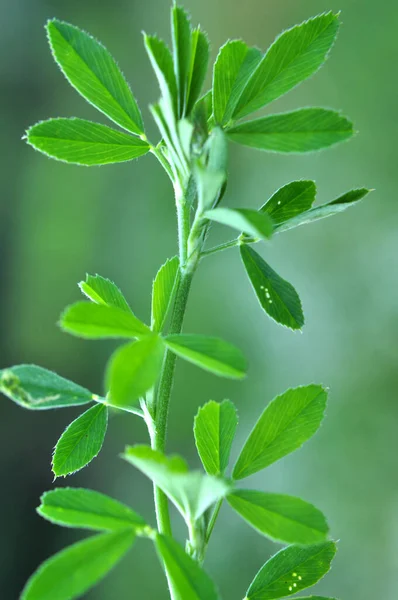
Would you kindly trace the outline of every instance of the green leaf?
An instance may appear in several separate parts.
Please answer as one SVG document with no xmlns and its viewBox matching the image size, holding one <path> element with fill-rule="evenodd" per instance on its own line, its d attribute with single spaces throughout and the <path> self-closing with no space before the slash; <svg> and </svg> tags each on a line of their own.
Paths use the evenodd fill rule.
<svg viewBox="0 0 398 600">
<path fill-rule="evenodd" d="M 70 84 L 89 102 L 116 123 L 125 129 L 138 135 L 142 134 L 144 130 L 141 114 L 134 97 L 126 81 L 114 60 L 104 46 L 88 34 L 69 24 L 54 19 L 48 22 L 47 27 L 48 37 L 54 58 Z"/>
<path fill-rule="evenodd" d="M 228 496 L 227 500 L 234 510 L 244 519 L 258 531 L 271 539 L 288 543 L 307 544 L 317 543 L 326 539 L 329 531 L 327 522 L 323 514 L 311 504 L 292 496 L 248 490 L 238 490 Z"/>
<path fill-rule="evenodd" d="M 280 551 L 267 562 L 258 573 L 247 591 L 245 600 L 271 600 L 292 595 L 317 583 L 330 569 L 330 565 L 336 552 L 336 546 L 334 542 L 326 542 L 307 546 L 290 546 Z"/>
<path fill-rule="evenodd" d="M 365 188 L 351 190 L 332 202 L 314 208 L 281 223 L 276 226 L 275 231 L 282 232 L 296 227 L 305 224 L 331 216 L 339 213 L 354 205 L 372 191 Z"/>
<path fill-rule="evenodd" d="M 95 304 L 87 302 L 78 302 L 66 308 L 60 318 L 60 326 L 63 330 L 76 336 L 88 339 L 117 338 L 125 338 L 144 337 L 150 335 L 150 329 L 143 323 L 132 313 L 116 306 L 99 304 Z"/>
<path fill-rule="evenodd" d="M 215 205 L 221 189 L 226 179 L 226 172 L 223 170 L 214 171 L 204 167 L 198 162 L 194 165 L 193 174 L 197 185 L 198 197 L 198 205 L 202 213 L 208 209 Z"/>
<path fill-rule="evenodd" d="M 185 116 L 186 112 L 191 61 L 191 25 L 187 14 L 182 7 L 174 5 L 172 8 L 171 19 L 174 68 L 177 82 L 178 96 L 179 117 Z"/>
<path fill-rule="evenodd" d="M 316 72 L 323 64 L 334 42 L 339 27 L 338 16 L 330 12 L 311 19 L 282 33 L 271 46 L 251 76 L 240 97 L 233 114 L 234 119 L 241 118 L 259 109 L 289 91 Z"/>
<path fill-rule="evenodd" d="M 214 584 L 208 575 L 199 565 L 195 560 L 190 557 L 178 543 L 171 538 L 163 535 L 158 534 L 155 539 L 156 548 L 158 553 L 161 564 L 165 567 L 172 592 L 173 600 L 219 600 L 219 596 Z"/>
<path fill-rule="evenodd" d="M 52 469 L 56 477 L 70 475 L 82 469 L 96 457 L 102 448 L 107 428 L 108 413 L 106 405 L 101 404 L 97 404 L 81 415 L 68 426 L 60 438 L 56 445 L 52 461 Z"/>
<path fill-rule="evenodd" d="M 299 329 L 304 325 L 304 318 L 300 299 L 294 288 L 290 283 L 283 279 L 249 246 L 242 244 L 240 248 L 241 257 L 247 273 L 255 292 L 262 307 L 272 319 L 281 324 L 294 330 Z"/>
<path fill-rule="evenodd" d="M 302 446 L 304 442 L 313 436 L 321 424 L 326 406 L 327 398 L 327 393 L 323 387 L 319 385 L 312 384 L 307 386 L 290 389 L 273 400 L 265 409 L 248 438 L 242 450 L 234 469 L 233 474 L 234 479 L 242 479 L 263 469 Z"/>
<path fill-rule="evenodd" d="M 131 529 L 139 533 L 147 527 L 146 522 L 136 513 L 125 505 L 108 496 L 92 490 L 66 487 L 67 488 L 58 488 L 44 493 L 41 498 L 41 503 L 37 510 L 42 517 L 56 524 L 69 527 L 103 531 L 116 531 L 122 529 Z"/>
<path fill-rule="evenodd" d="M 214 66 L 213 77 L 213 94 L 214 116 L 216 123 L 223 125 L 227 125 L 235 111 L 237 104 L 248 81 L 263 57 L 261 51 L 256 48 L 249 48 L 242 40 L 233 40 L 226 43 L 220 50 Z"/>
<path fill-rule="evenodd" d="M 173 334 L 164 338 L 166 345 L 178 356 L 204 369 L 221 376 L 236 379 L 241 379 L 245 377 L 247 366 L 245 358 L 239 349 L 221 339 L 199 335 L 181 334 Z"/>
<path fill-rule="evenodd" d="M 277 225 L 294 217 L 310 209 L 316 197 L 316 187 L 315 182 L 311 181 L 294 181 L 282 187 L 260 208 L 260 212 L 268 214 L 272 219 L 273 223 Z"/>
<path fill-rule="evenodd" d="M 64 162 L 85 166 L 102 165 L 127 161 L 135 159 L 146 154 L 150 148 L 147 142 L 123 132 L 118 131 L 104 125 L 76 118 L 57 118 L 37 123 L 27 130 L 26 135 L 27 142 L 37 150 L 48 156 Z"/>
<path fill-rule="evenodd" d="M 209 171 L 217 173 L 221 172 L 226 173 L 228 166 L 228 142 L 225 133 L 221 127 L 217 126 L 213 128 L 205 146 L 205 149 L 207 153 L 207 167 Z"/>
<path fill-rule="evenodd" d="M 153 283 L 152 292 L 152 312 L 151 321 L 153 330 L 158 332 L 162 331 L 166 319 L 178 285 L 179 279 L 179 258 L 176 256 L 168 260 L 159 270 Z"/>
<path fill-rule="evenodd" d="M 291 153 L 299 153 L 310 152 L 326 148 L 349 139 L 353 134 L 353 125 L 349 120 L 335 111 L 319 108 L 306 108 L 291 112 L 272 115 L 256 120 L 244 122 L 235 126 L 227 131 L 228 137 L 233 141 L 249 147 L 272 152 Z"/>
<path fill-rule="evenodd" d="M 144 44 L 158 81 L 162 96 L 168 103 L 173 115 L 176 115 L 178 103 L 177 84 L 174 69 L 173 58 L 171 53 L 164 41 L 154 36 L 150 36 L 144 35 Z"/>
<path fill-rule="evenodd" d="M 118 287 L 113 282 L 108 279 L 104 278 L 97 274 L 94 276 L 87 274 L 85 283 L 84 280 L 78 284 L 83 294 L 88 298 L 97 304 L 116 307 L 121 309 L 128 313 L 132 312 L 124 296 Z"/>
<path fill-rule="evenodd" d="M 200 408 L 194 422 L 194 435 L 197 449 L 203 465 L 207 473 L 214 476 L 223 475 L 228 466 L 231 448 L 238 422 L 238 417 L 236 409 L 233 403 L 225 399 L 222 403 L 211 401 Z"/>
<path fill-rule="evenodd" d="M 247 234 L 256 238 L 267 239 L 271 237 L 273 232 L 273 223 L 267 214 L 259 212 L 255 210 L 247 209 L 238 209 L 216 208 L 205 212 L 205 217 L 211 220 L 231 227 L 239 231 Z"/>
<path fill-rule="evenodd" d="M 0 370 L 0 392 L 24 408 L 35 410 L 44 410 L 54 408 L 58 408 L 81 405 L 91 402 L 93 399 L 93 394 L 88 390 L 60 376 L 53 372 L 38 366 L 32 365 L 20 365 Z"/>
<path fill-rule="evenodd" d="M 186 114 L 189 115 L 192 111 L 199 97 L 206 77 L 209 59 L 209 42 L 206 34 L 199 28 L 192 31 L 191 44 L 191 60 L 189 74 L 189 79 L 187 89 L 187 99 Z"/>
<path fill-rule="evenodd" d="M 127 447 L 123 457 L 153 481 L 169 498 L 174 504 L 188 523 L 194 522 L 211 506 L 230 492 L 230 485 L 222 479 L 205 475 L 198 471 L 189 471 L 186 463 L 180 456 L 172 456 L 168 457 L 157 451 L 153 450 L 148 446 Z"/>
<path fill-rule="evenodd" d="M 72 600 L 80 597 L 107 574 L 123 556 L 132 545 L 135 538 L 134 532 L 130 530 L 101 534 L 75 544 L 58 553 L 43 563 L 28 581 L 21 595 L 21 600 Z"/>
<path fill-rule="evenodd" d="M 110 395 L 110 404 L 117 406 L 122 406 L 131 405 L 140 398 L 144 396 L 147 391 L 154 386 L 160 374 L 163 360 L 164 350 L 164 345 L 161 339 L 157 336 L 153 335 L 132 343 L 125 345 L 120 348 L 112 355 L 107 368 L 106 380 Z"/>
</svg>

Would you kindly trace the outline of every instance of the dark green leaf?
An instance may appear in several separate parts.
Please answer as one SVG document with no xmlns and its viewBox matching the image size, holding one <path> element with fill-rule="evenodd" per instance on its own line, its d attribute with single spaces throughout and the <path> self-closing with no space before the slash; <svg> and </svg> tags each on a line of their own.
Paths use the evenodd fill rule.
<svg viewBox="0 0 398 600">
<path fill-rule="evenodd" d="M 97 404 L 80 416 L 69 425 L 60 438 L 56 445 L 52 462 L 52 469 L 56 477 L 70 475 L 83 468 L 93 460 L 97 456 L 101 449 L 104 441 L 107 427 L 107 407 L 102 404 Z"/>
<path fill-rule="evenodd" d="M 209 120 L 212 114 L 212 92 L 210 89 L 204 96 L 197 101 L 193 110 L 192 116 L 192 120 L 195 126 L 195 141 L 197 141 L 199 147 L 201 147 L 203 143 L 207 138 L 209 131 Z"/>
<path fill-rule="evenodd" d="M 334 542 L 326 542 L 307 546 L 290 546 L 280 551 L 267 562 L 258 573 L 247 591 L 245 600 L 271 600 L 292 595 L 317 583 L 329 570 L 336 551 L 336 546 Z"/>
<path fill-rule="evenodd" d="M 209 219 L 228 226 L 245 233 L 255 238 L 266 239 L 271 237 L 273 232 L 273 223 L 267 214 L 259 212 L 255 210 L 247 209 L 238 209 L 216 208 L 205 212 L 204 216 Z"/>
<path fill-rule="evenodd" d="M 94 276 L 86 274 L 86 281 L 79 282 L 79 286 L 82 292 L 91 300 L 97 304 L 100 304 L 119 308 L 131 314 L 131 310 L 124 296 L 118 287 L 111 281 L 98 275 L 98 274 Z"/>
<path fill-rule="evenodd" d="M 152 329 L 157 332 L 162 331 L 168 313 L 179 281 L 179 258 L 176 256 L 171 259 L 168 259 L 164 265 L 159 270 L 153 283 L 152 294 L 152 318 L 151 316 Z"/>
<path fill-rule="evenodd" d="M 188 523 L 196 521 L 208 508 L 226 495 L 230 490 L 229 484 L 224 480 L 204 474 L 198 471 L 189 471 L 186 462 L 178 456 L 168 457 L 152 449 L 148 446 L 126 447 L 124 458 L 151 479 L 169 498 L 175 505 Z"/>
<path fill-rule="evenodd" d="M 117 124 L 131 132 L 140 135 L 144 130 L 141 114 L 134 97 L 126 81 L 114 60 L 104 46 L 88 34 L 69 24 L 54 19 L 48 22 L 47 28 L 49 40 L 55 60 L 70 83 L 83 97 Z"/>
<path fill-rule="evenodd" d="M 237 379 L 241 379 L 245 377 L 247 368 L 246 361 L 241 351 L 234 346 L 218 338 L 204 336 L 200 335 L 180 334 L 174 334 L 166 337 L 164 341 L 171 350 L 180 357 L 196 365 L 217 375 Z"/>
<path fill-rule="evenodd" d="M 299 153 L 315 151 L 326 148 L 349 139 L 354 134 L 352 123 L 345 117 L 334 111 L 320 108 L 306 108 L 295 111 L 268 116 L 260 119 L 244 122 L 235 126 L 227 131 L 228 137 L 233 141 L 243 145 L 267 151 L 286 153 Z"/>
<path fill-rule="evenodd" d="M 153 68 L 155 72 L 163 98 L 168 102 L 173 115 L 177 114 L 178 99 L 176 78 L 174 71 L 173 58 L 169 49 L 164 41 L 154 36 L 149 36 L 145 35 L 144 40 L 145 46 Z"/>
<path fill-rule="evenodd" d="M 129 161 L 144 155 L 149 151 L 150 147 L 147 142 L 141 139 L 100 124 L 76 118 L 57 118 L 41 122 L 28 129 L 26 136 L 28 143 L 41 152 L 48 156 L 64 162 L 86 166 L 101 165 Z"/>
<path fill-rule="evenodd" d="M 199 97 L 206 77 L 209 58 L 209 42 L 206 34 L 198 28 L 192 31 L 191 46 L 191 61 L 189 73 L 189 80 L 188 85 L 186 114 L 189 115 L 193 109 L 195 104 Z"/>
<path fill-rule="evenodd" d="M 276 231 L 280 232 L 288 230 L 301 225 L 305 224 L 337 214 L 356 204 L 359 201 L 365 197 L 371 190 L 362 188 L 347 192 L 337 199 L 331 202 L 311 209 L 284 222 L 279 223 L 275 229 Z"/>
<path fill-rule="evenodd" d="M 203 465 L 207 473 L 214 476 L 223 475 L 228 466 L 230 453 L 238 422 L 238 418 L 236 409 L 233 403 L 225 399 L 222 403 L 211 401 L 200 408 L 195 418 L 194 427 L 194 434 L 197 449 Z"/>
<path fill-rule="evenodd" d="M 113 338 L 123 338 L 144 337 L 150 334 L 150 329 L 133 314 L 115 306 L 85 302 L 78 302 L 66 308 L 60 319 L 60 325 L 63 330 L 79 337 L 90 339 Z"/>
<path fill-rule="evenodd" d="M 18 365 L 20 366 L 11 367 L 0 371 L 0 392 L 24 408 L 35 410 L 41 410 L 81 405 L 91 402 L 93 400 L 93 396 L 90 391 L 60 376 L 53 372 L 38 366 L 32 365 Z"/>
<path fill-rule="evenodd" d="M 329 530 L 327 522 L 322 512 L 309 503 L 295 497 L 280 494 L 266 493 L 250 490 L 238 490 L 228 496 L 227 500 L 234 510 L 257 530 L 273 540 L 290 543 L 305 544 L 317 543 L 326 539 Z"/>
<path fill-rule="evenodd" d="M 213 92 L 214 118 L 216 122 L 222 125 L 226 125 L 230 121 L 245 87 L 250 77 L 253 73 L 263 57 L 261 51 L 255 48 L 250 48 L 241 40 L 229 41 L 221 48 L 214 66 L 213 79 Z"/>
<path fill-rule="evenodd" d="M 165 566 L 166 571 L 173 595 L 173 600 L 219 600 L 219 596 L 214 584 L 207 574 L 202 569 L 196 561 L 190 557 L 178 543 L 171 538 L 163 535 L 157 534 L 155 541 L 157 550 L 161 564 Z"/>
<path fill-rule="evenodd" d="M 131 529 L 117 532 L 101 534 L 73 545 L 58 553 L 43 563 L 28 581 L 21 595 L 21 600 L 71 600 L 79 598 L 106 575 L 123 556 L 134 542 L 135 534 Z"/>
<path fill-rule="evenodd" d="M 103 531 L 113 531 L 130 528 L 139 533 L 147 527 L 146 522 L 136 513 L 125 505 L 108 496 L 92 490 L 66 487 L 52 490 L 43 494 L 41 498 L 41 504 L 37 510 L 42 517 L 56 524 L 76 528 L 80 528 Z"/>
<path fill-rule="evenodd" d="M 187 14 L 182 7 L 174 5 L 172 8 L 171 19 L 174 67 L 177 83 L 178 95 L 179 117 L 183 117 L 186 111 L 191 57 L 191 26 Z"/>
<path fill-rule="evenodd" d="M 273 400 L 265 409 L 248 438 L 236 463 L 233 473 L 234 479 L 242 479 L 263 469 L 302 446 L 304 442 L 313 436 L 321 424 L 326 406 L 327 394 L 322 386 L 312 384 L 307 386 L 288 390 Z"/>
<path fill-rule="evenodd" d="M 282 187 L 260 208 L 260 212 L 266 213 L 271 217 L 274 224 L 279 224 L 309 210 L 316 198 L 316 186 L 314 181 L 301 181 L 294 181 Z"/>
<path fill-rule="evenodd" d="M 252 248 L 244 244 L 240 246 L 242 260 L 249 278 L 260 303 L 269 316 L 279 323 L 294 330 L 301 329 L 304 323 L 304 318 L 300 298 L 292 285 L 288 282 L 280 277 Z"/>
<path fill-rule="evenodd" d="M 110 396 L 110 404 L 117 406 L 122 406 L 130 405 L 145 395 L 148 390 L 154 386 L 160 374 L 163 360 L 164 350 L 164 345 L 160 337 L 153 335 L 132 343 L 123 346 L 117 350 L 112 356 L 108 365 L 106 378 Z"/>
<path fill-rule="evenodd" d="M 251 76 L 240 97 L 233 115 L 235 119 L 241 118 L 257 110 L 281 96 L 312 75 L 322 66 L 333 44 L 339 27 L 338 16 L 330 12 L 311 19 L 282 33 L 271 46 Z"/>
</svg>

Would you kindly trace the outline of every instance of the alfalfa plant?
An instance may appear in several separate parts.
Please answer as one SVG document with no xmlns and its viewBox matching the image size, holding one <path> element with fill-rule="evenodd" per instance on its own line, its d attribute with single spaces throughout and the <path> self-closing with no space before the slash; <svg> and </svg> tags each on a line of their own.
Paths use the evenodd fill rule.
<svg viewBox="0 0 398 600">
<path fill-rule="evenodd" d="M 38 514 L 58 525 L 92 530 L 99 533 L 66 549 L 44 562 L 28 581 L 20 597 L 24 600 L 69 600 L 81 596 L 104 576 L 140 537 L 152 540 L 166 577 L 172 600 L 217 600 L 220 593 L 201 566 L 223 501 L 261 534 L 288 545 L 267 561 L 248 586 L 244 600 L 266 600 L 288 597 L 317 583 L 329 570 L 336 548 L 323 513 L 305 500 L 290 496 L 241 488 L 241 481 L 301 447 L 320 427 L 328 394 L 320 384 L 290 389 L 271 401 L 260 416 L 229 473 L 229 456 L 238 421 L 236 407 L 228 400 L 204 404 L 194 420 L 194 438 L 205 471 L 190 471 L 183 457 L 164 455 L 169 406 L 177 356 L 219 376 L 240 380 L 246 376 L 246 360 L 239 350 L 224 340 L 181 332 L 192 280 L 202 260 L 228 248 L 237 247 L 250 282 L 263 310 L 275 321 L 295 331 L 302 328 L 304 320 L 300 299 L 293 286 L 276 273 L 253 247 L 282 232 L 340 212 L 354 205 L 369 192 L 358 188 L 315 208 L 316 188 L 314 181 L 292 181 L 280 189 L 258 209 L 221 207 L 228 181 L 228 145 L 230 141 L 268 152 L 299 153 L 316 151 L 349 139 L 354 134 L 351 122 L 339 113 L 323 108 L 306 108 L 245 121 L 245 118 L 283 95 L 314 74 L 326 60 L 338 32 L 340 16 L 328 11 L 282 33 L 265 53 L 238 40 L 227 42 L 220 50 L 213 69 L 213 88 L 201 96 L 209 59 L 209 42 L 203 30 L 193 28 L 182 7 L 171 7 L 172 51 L 158 37 L 144 35 L 144 44 L 161 90 L 161 100 L 150 108 L 161 135 L 158 144 L 149 142 L 138 105 L 125 79 L 111 55 L 97 40 L 74 26 L 54 19 L 46 24 L 52 55 L 68 81 L 85 99 L 117 125 L 119 129 L 76 118 L 57 118 L 41 122 L 28 129 L 25 140 L 34 148 L 57 160 L 87 166 L 121 162 L 152 154 L 169 176 L 174 191 L 178 228 L 178 255 L 167 259 L 154 279 L 150 323 L 144 323 L 135 315 L 119 288 L 105 277 L 89 275 L 79 286 L 86 299 L 66 308 L 60 319 L 60 327 L 70 334 L 89 339 L 117 338 L 125 341 L 110 357 L 105 376 L 104 395 L 100 396 L 39 366 L 23 365 L 0 370 L 1 392 L 23 407 L 38 410 L 92 404 L 90 408 L 68 426 L 55 447 L 52 464 L 55 477 L 71 475 L 86 466 L 100 451 L 106 431 L 109 408 L 145 419 L 151 445 L 127 446 L 122 457 L 153 481 L 157 526 L 146 523 L 133 509 L 93 490 L 62 487 L 43 494 Z M 185 549 L 173 537 L 168 502 L 173 503 L 188 527 Z M 238 236 L 223 245 L 207 247 L 212 228 L 220 224 L 238 232 Z"/>
</svg>

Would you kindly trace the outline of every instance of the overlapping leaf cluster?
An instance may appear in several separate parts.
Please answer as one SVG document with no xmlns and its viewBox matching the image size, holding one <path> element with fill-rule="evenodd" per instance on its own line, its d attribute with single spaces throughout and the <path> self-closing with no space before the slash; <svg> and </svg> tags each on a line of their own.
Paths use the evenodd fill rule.
<svg viewBox="0 0 398 600">
<path fill-rule="evenodd" d="M 327 573 L 336 550 L 322 511 L 300 498 L 241 487 L 241 481 L 292 453 L 317 432 L 324 415 L 327 397 L 324 387 L 314 384 L 285 391 L 266 406 L 228 474 L 230 455 L 238 423 L 237 411 L 232 401 L 209 402 L 199 409 L 194 425 L 195 442 L 204 470 L 191 470 L 181 456 L 166 456 L 163 451 L 168 401 L 177 356 L 217 375 L 237 379 L 246 376 L 246 359 L 236 347 L 218 338 L 180 332 L 191 280 L 201 260 L 219 251 L 239 245 L 242 262 L 262 309 L 275 321 L 294 330 L 303 328 L 304 319 L 300 298 L 292 285 L 275 272 L 252 246 L 276 234 L 340 212 L 362 199 L 369 191 L 364 188 L 353 190 L 326 204 L 314 207 L 316 188 L 314 181 L 292 181 L 278 190 L 258 209 L 220 207 L 228 186 L 228 141 L 270 152 L 311 152 L 350 139 L 354 128 L 347 118 L 327 108 L 307 108 L 242 121 L 312 76 L 326 60 L 339 28 L 338 14 L 327 12 L 282 33 L 265 53 L 238 40 L 228 41 L 220 50 L 214 65 L 211 90 L 201 96 L 208 69 L 210 43 L 201 28 L 193 28 L 184 10 L 174 4 L 171 15 L 172 49 L 155 36 L 144 35 L 144 44 L 160 87 L 161 99 L 150 108 L 162 138 L 155 146 L 147 139 L 141 113 L 131 89 L 110 53 L 94 38 L 72 25 L 53 19 L 46 26 L 53 56 L 68 81 L 83 97 L 121 129 L 72 117 L 39 122 L 28 130 L 25 138 L 34 148 L 57 160 L 88 166 L 129 161 L 150 153 L 156 157 L 173 183 L 178 221 L 179 255 L 167 260 L 154 278 L 149 325 L 135 315 L 120 289 L 107 278 L 89 275 L 79 286 L 86 299 L 69 306 L 60 317 L 60 327 L 66 332 L 87 339 L 119 339 L 125 341 L 110 357 L 104 379 L 104 393 L 99 396 L 39 366 L 21 365 L 0 371 L 0 391 L 21 406 L 35 410 L 94 404 L 66 428 L 55 447 L 51 466 L 56 477 L 70 475 L 86 466 L 101 450 L 107 427 L 109 409 L 138 415 L 146 421 L 152 445 L 128 446 L 122 457 L 154 482 L 158 527 L 154 529 L 129 507 L 96 491 L 76 488 L 56 488 L 44 494 L 37 512 L 46 519 L 61 526 L 89 529 L 98 533 L 50 558 L 33 574 L 22 594 L 23 600 L 70 600 L 81 596 L 114 566 L 140 536 L 152 539 L 166 575 L 173 600 L 219 600 L 217 588 L 201 566 L 223 501 L 260 534 L 288 545 L 265 563 L 248 588 L 244 600 L 268 600 L 288 597 L 313 585 Z M 167 499 L 176 507 L 187 525 L 188 537 L 185 549 L 172 537 L 170 524 L 163 526 L 168 514 Z M 218 224 L 237 230 L 238 237 L 213 248 L 205 246 L 212 227 Z"/>
</svg>

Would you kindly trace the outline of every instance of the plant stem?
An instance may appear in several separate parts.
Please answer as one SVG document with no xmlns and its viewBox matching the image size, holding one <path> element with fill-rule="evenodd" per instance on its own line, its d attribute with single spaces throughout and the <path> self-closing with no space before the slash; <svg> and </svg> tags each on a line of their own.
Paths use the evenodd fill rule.
<svg viewBox="0 0 398 600">
<path fill-rule="evenodd" d="M 173 307 L 169 332 L 171 334 L 177 334 L 181 332 L 190 289 L 197 261 L 187 269 L 187 242 L 189 234 L 189 213 L 185 198 L 177 198 L 178 241 L 179 245 L 180 271 L 180 278 Z M 173 384 L 176 360 L 176 355 L 170 351 L 166 350 L 161 374 L 154 405 L 154 433 L 152 437 L 152 448 L 163 453 L 165 451 L 170 398 Z M 155 485 L 154 488 L 155 508 L 159 533 L 171 535 L 171 526 L 167 496 Z"/>
<path fill-rule="evenodd" d="M 201 255 L 201 259 L 203 256 L 203 258 L 222 251 L 238 246 L 242 242 L 238 239 L 237 239 L 221 244 L 210 249 L 202 252 Z"/>
<path fill-rule="evenodd" d="M 205 542 L 206 546 L 208 544 L 218 517 L 222 504 L 223 500 L 221 498 L 217 503 L 214 509 L 211 517 L 206 531 Z"/>
</svg>

